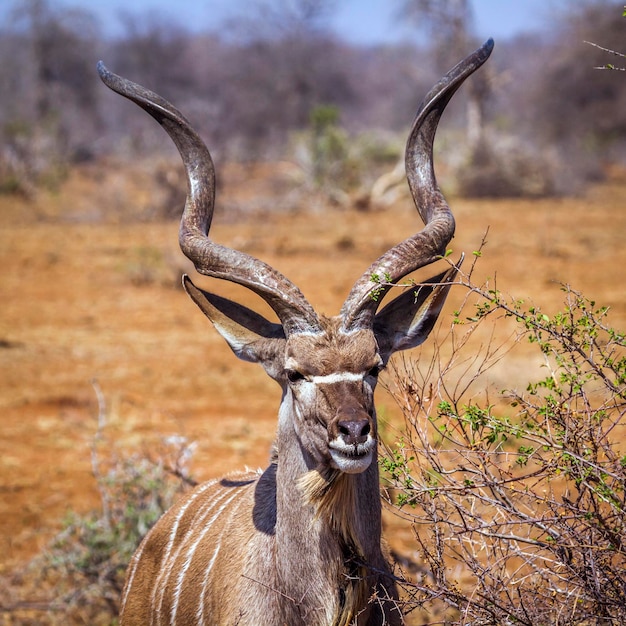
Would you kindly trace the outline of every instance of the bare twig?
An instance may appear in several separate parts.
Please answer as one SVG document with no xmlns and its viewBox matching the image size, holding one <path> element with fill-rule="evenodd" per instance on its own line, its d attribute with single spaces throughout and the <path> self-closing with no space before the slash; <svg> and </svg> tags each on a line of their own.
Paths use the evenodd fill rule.
<svg viewBox="0 0 626 626">
<path fill-rule="evenodd" d="M 98 447 L 102 443 L 104 435 L 104 429 L 106 425 L 106 402 L 101 388 L 97 380 L 93 378 L 92 385 L 96 396 L 98 408 L 96 433 L 92 439 L 91 446 L 91 461 L 92 473 L 95 479 L 100 496 L 102 508 L 102 520 L 108 530 L 111 526 L 111 517 L 110 512 L 111 506 L 108 493 L 103 484 L 103 477 L 100 468 L 100 463 L 98 453 Z"/>
<path fill-rule="evenodd" d="M 601 50 L 609 54 L 622 58 L 626 58 L 626 54 L 621 53 L 611 49 L 606 48 L 595 43 L 587 41 L 583 42 Z M 605 70 L 626 71 L 626 68 L 622 67 L 617 67 L 610 63 L 607 63 L 606 65 L 594 67 L 594 69 Z"/>
<path fill-rule="evenodd" d="M 452 350 L 436 346 L 430 358 L 391 367 L 392 379 L 386 385 L 404 415 L 404 433 L 395 445 L 385 445 L 382 465 L 388 505 L 413 525 L 422 557 L 418 580 L 405 582 L 408 608 L 431 611 L 437 603 L 453 611 L 446 624 L 545 624 L 601 626 L 626 622 L 626 458 L 617 435 L 625 414 L 626 348 L 625 337 L 605 324 L 606 309 L 597 307 L 566 286 L 566 312 L 551 317 L 518 301 L 505 299 L 495 286 L 472 284 L 473 263 L 469 273 L 460 279 L 468 294 L 451 327 L 438 339 Z M 526 337 L 537 347 L 548 369 L 542 381 L 529 383 L 525 392 L 500 392 L 494 407 L 485 388 L 485 375 L 515 350 Z M 504 318 L 517 327 L 499 346 L 494 330 L 476 332 L 486 324 L 501 324 Z M 459 594 L 459 589 L 475 588 L 471 596 Z M 466 307 L 473 307 L 475 314 L 462 316 Z M 513 415 L 503 414 L 506 404 Z"/>
</svg>

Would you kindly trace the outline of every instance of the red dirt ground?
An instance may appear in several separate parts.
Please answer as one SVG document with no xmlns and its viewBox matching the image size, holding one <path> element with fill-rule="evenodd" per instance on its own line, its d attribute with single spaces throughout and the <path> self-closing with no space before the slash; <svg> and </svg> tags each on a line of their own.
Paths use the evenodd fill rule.
<svg viewBox="0 0 626 626">
<path fill-rule="evenodd" d="M 97 378 L 109 407 L 107 432 L 122 448 L 150 447 L 166 434 L 180 433 L 199 444 L 191 472 L 201 480 L 241 466 L 265 466 L 274 428 L 280 390 L 259 368 L 238 361 L 179 287 L 174 287 L 185 261 L 177 248 L 177 223 L 82 223 L 63 218 L 85 181 L 75 175 L 59 196 L 39 199 L 35 205 L 10 198 L 0 198 L 0 302 L 0 555 L 0 573 L 5 573 L 39 551 L 60 527 L 67 510 L 85 511 L 99 504 L 91 472 L 89 447 L 96 428 L 97 404 L 91 381 Z M 529 297 L 550 312 L 563 305 L 559 282 L 569 283 L 599 303 L 612 306 L 612 324 L 623 329 L 626 321 L 626 294 L 622 283 L 626 261 L 626 177 L 614 176 L 582 197 L 525 201 L 450 201 L 458 223 L 454 251 L 475 251 L 489 226 L 488 242 L 478 273 L 497 277 L 500 290 L 519 297 Z M 422 227 L 408 200 L 381 211 L 337 210 L 250 216 L 234 224 L 218 218 L 211 234 L 217 241 L 244 250 L 270 263 L 299 285 L 318 311 L 335 314 L 353 282 L 381 252 Z M 228 284 L 197 281 L 267 313 L 254 297 Z M 529 363 L 514 363 L 493 375 L 513 385 L 517 375 L 529 377 Z M 446 320 L 463 295 L 453 292 L 442 317 Z M 92 189 L 94 199 L 107 192 Z M 390 402 L 381 393 L 378 404 Z"/>
</svg>

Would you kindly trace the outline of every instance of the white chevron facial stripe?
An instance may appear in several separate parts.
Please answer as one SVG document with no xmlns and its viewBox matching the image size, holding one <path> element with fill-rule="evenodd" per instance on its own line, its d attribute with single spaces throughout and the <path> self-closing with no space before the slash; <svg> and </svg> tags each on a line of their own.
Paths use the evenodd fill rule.
<svg viewBox="0 0 626 626">
<path fill-rule="evenodd" d="M 349 372 L 338 372 L 326 375 L 313 376 L 308 379 L 311 383 L 318 384 L 331 384 L 341 382 L 361 382 L 364 378 L 364 374 Z"/>
</svg>

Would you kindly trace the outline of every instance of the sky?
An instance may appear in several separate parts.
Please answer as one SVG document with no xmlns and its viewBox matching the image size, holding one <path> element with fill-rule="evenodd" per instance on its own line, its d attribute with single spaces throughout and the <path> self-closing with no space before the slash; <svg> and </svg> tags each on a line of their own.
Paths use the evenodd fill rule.
<svg viewBox="0 0 626 626">
<path fill-rule="evenodd" d="M 243 10 L 252 0 L 141 0 L 51 0 L 61 5 L 85 8 L 99 17 L 106 33 L 113 33 L 120 28 L 119 14 L 124 11 L 139 14 L 155 10 L 163 17 L 171 19 L 192 30 L 214 30 L 227 18 Z M 340 36 L 352 43 L 361 44 L 392 42 L 408 37 L 413 31 L 400 23 L 397 17 L 398 0 L 336 0 L 336 6 L 331 25 Z M 473 0 L 477 34 L 481 38 L 493 37 L 506 39 L 519 33 L 540 28 L 548 17 L 550 5 L 558 0 Z M 0 5 L 8 6 L 13 3 L 0 0 Z M 0 21 L 4 17 L 0 8 Z"/>
<path fill-rule="evenodd" d="M 400 24 L 397 15 L 398 0 L 342 0 L 334 24 L 339 32 L 352 42 L 363 43 L 394 40 L 411 32 Z M 485 39 L 491 36 L 495 38 L 507 38 L 524 31 L 538 29 L 541 25 L 540 16 L 546 12 L 547 0 L 474 0 L 472 4 L 475 14 L 477 35 Z"/>
</svg>

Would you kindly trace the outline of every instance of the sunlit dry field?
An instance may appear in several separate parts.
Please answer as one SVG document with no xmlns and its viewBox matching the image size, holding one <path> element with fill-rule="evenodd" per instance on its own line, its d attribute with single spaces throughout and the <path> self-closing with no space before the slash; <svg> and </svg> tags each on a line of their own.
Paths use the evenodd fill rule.
<svg viewBox="0 0 626 626">
<path fill-rule="evenodd" d="M 68 510 L 85 511 L 99 504 L 90 464 L 90 445 L 96 429 L 98 409 L 92 381 L 97 380 L 107 404 L 107 434 L 121 450 L 151 449 L 166 435 L 178 434 L 198 443 L 191 473 L 199 481 L 241 466 L 265 466 L 273 434 L 280 390 L 258 367 L 238 361 L 178 285 L 181 271 L 193 272 L 177 249 L 177 222 L 142 223 L 129 220 L 80 219 L 79 207 L 107 196 L 107 185 L 75 174 L 59 193 L 28 202 L 8 197 L 0 198 L 0 430 L 0 573 L 6 573 L 42 549 L 61 524 Z M 497 287 L 506 294 L 531 300 L 550 313 L 563 305 L 559 285 L 566 282 L 600 304 L 610 305 L 613 326 L 626 327 L 626 293 L 622 284 L 626 262 L 626 177 L 615 174 L 577 198 L 505 201 L 449 199 L 457 221 L 457 235 L 451 245 L 456 254 L 476 250 L 488 228 L 487 242 L 474 279 L 497 276 Z M 212 235 L 216 240 L 264 259 L 296 283 L 320 313 L 336 314 L 352 284 L 378 255 L 422 226 L 408 198 L 387 208 L 368 211 L 332 208 L 309 211 L 304 203 L 288 213 L 256 212 L 230 220 L 218 207 Z M 540 376 L 540 361 L 506 362 L 493 374 L 495 388 L 518 385 Z M 268 313 L 266 306 L 244 291 L 227 284 L 200 278 L 198 283 Z M 453 290 L 441 319 L 445 326 L 464 294 Z M 378 403 L 392 416 L 389 398 L 381 392 Z"/>
</svg>

